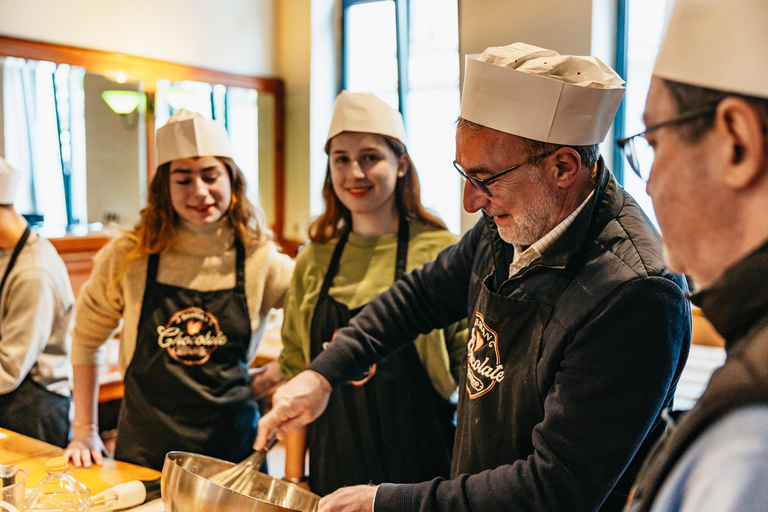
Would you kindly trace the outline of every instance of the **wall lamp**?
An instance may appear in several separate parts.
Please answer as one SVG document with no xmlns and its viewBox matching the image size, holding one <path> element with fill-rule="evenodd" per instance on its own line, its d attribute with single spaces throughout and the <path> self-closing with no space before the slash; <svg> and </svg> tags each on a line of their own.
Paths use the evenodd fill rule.
<svg viewBox="0 0 768 512">
<path fill-rule="evenodd" d="M 102 92 L 102 98 L 113 111 L 118 114 L 128 114 L 134 111 L 146 97 L 144 92 L 129 90 L 107 90 Z"/>
</svg>

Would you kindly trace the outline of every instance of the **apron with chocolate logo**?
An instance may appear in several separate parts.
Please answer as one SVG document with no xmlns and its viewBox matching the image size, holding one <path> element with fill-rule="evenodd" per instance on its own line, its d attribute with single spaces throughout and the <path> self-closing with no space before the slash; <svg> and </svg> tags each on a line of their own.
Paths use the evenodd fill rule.
<svg viewBox="0 0 768 512">
<path fill-rule="evenodd" d="M 451 472 L 452 479 L 463 473 L 475 474 L 526 458 L 533 453 L 532 432 L 534 427 L 543 420 L 544 412 L 537 385 L 536 371 L 543 332 L 552 313 L 554 304 L 573 276 L 573 271 L 554 272 L 542 299 L 537 300 L 527 295 L 523 298 L 507 296 L 494 291 L 495 273 L 490 262 L 486 267 L 484 279 L 475 281 L 471 286 L 470 297 L 477 297 L 468 317 L 470 331 L 466 356 L 462 364 L 457 421 L 457 433 Z M 508 287 L 536 269 L 529 267 L 503 284 Z M 554 269 L 544 267 L 547 272 Z"/>
<path fill-rule="evenodd" d="M 160 470 L 168 451 L 187 451 L 238 462 L 250 454 L 255 437 L 258 414 L 248 375 L 247 352 L 251 337 L 250 321 L 246 302 L 244 269 L 245 251 L 241 242 L 236 238 L 236 285 L 232 289 L 203 292 L 156 282 L 159 254 L 149 255 L 146 286 L 138 329 L 136 350 L 124 377 L 125 395 L 120 414 L 115 458 Z"/>
<path fill-rule="evenodd" d="M 343 486 L 372 483 L 413 483 L 448 476 L 454 432 L 453 419 L 455 407 L 435 390 L 414 346 L 410 343 L 383 362 L 373 366 L 364 374 L 333 391 L 323 414 L 308 427 L 309 467 L 309 483 L 312 491 L 322 496 Z M 341 237 L 334 251 L 311 322 L 310 339 L 311 359 L 320 354 L 325 344 L 331 341 L 336 330 L 345 326 L 363 307 L 351 310 L 328 295 L 331 285 L 339 269 L 339 262 L 349 234 L 348 230 Z M 395 280 L 405 272 L 409 235 L 408 221 L 401 220 L 399 228 Z"/>
</svg>

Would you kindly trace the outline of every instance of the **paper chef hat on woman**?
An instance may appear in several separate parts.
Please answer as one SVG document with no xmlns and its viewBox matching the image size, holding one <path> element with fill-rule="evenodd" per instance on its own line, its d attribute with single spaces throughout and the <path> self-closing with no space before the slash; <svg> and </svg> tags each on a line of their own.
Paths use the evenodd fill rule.
<svg viewBox="0 0 768 512">
<path fill-rule="evenodd" d="M 624 92 L 623 81 L 616 72 L 597 58 L 590 56 L 565 56 L 553 51 L 522 43 L 515 43 L 507 46 L 487 48 L 481 55 L 467 55 L 460 116 L 469 121 L 507 133 L 534 140 L 565 145 L 592 145 L 603 141 L 610 127 Z"/>
<path fill-rule="evenodd" d="M 407 146 L 405 130 L 402 115 L 372 93 L 354 93 L 347 91 L 342 91 L 336 98 L 330 126 L 326 142 L 340 133 L 346 131 L 355 132 L 372 133 L 389 136 L 397 139 Z"/>
<path fill-rule="evenodd" d="M 12 205 L 20 182 L 21 173 L 9 165 L 4 158 L 0 157 L 0 205 Z"/>
<path fill-rule="evenodd" d="M 653 74 L 659 77 L 696 86 L 760 97 L 768 97 L 768 3 L 764 0 L 677 0 L 674 4 L 659 51 Z"/>
<path fill-rule="evenodd" d="M 215 156 L 232 158 L 231 144 L 226 130 L 223 125 L 218 122 L 204 118 L 200 113 L 182 110 L 170 118 L 167 124 L 158 129 L 156 133 L 157 166 L 177 159 L 204 156 Z"/>
</svg>

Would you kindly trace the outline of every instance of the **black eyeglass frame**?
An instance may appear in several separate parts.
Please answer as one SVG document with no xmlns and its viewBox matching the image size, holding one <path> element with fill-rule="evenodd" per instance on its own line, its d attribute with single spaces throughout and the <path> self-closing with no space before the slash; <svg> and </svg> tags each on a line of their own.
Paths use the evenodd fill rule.
<svg viewBox="0 0 768 512">
<path fill-rule="evenodd" d="M 488 184 L 509 173 L 521 167 L 532 163 L 540 159 L 548 157 L 556 152 L 556 150 L 535 156 L 524 162 L 485 179 L 481 179 L 468 175 L 458 163 L 454 159 L 453 164 L 455 168 L 461 176 L 489 198 L 494 196 L 493 195 L 488 186 Z"/>
<path fill-rule="evenodd" d="M 640 137 L 645 138 L 646 135 L 666 126 L 675 126 L 689 122 L 699 118 L 715 114 L 718 105 L 711 105 L 707 107 L 683 113 L 676 117 L 650 126 L 643 131 L 628 137 L 620 138 L 616 139 L 616 143 L 624 155 L 634 173 L 644 181 L 647 181 L 648 177 L 644 177 L 639 167 L 638 160 L 634 154 L 634 139 Z"/>
</svg>

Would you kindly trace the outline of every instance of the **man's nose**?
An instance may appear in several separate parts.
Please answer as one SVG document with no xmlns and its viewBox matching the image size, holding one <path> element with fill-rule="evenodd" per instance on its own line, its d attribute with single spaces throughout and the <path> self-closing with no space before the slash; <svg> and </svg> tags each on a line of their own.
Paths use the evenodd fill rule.
<svg viewBox="0 0 768 512">
<path fill-rule="evenodd" d="M 470 213 L 473 213 L 485 207 L 489 204 L 489 198 L 484 193 L 479 190 L 469 181 L 464 181 L 463 200 L 463 206 L 466 211 Z"/>
</svg>

